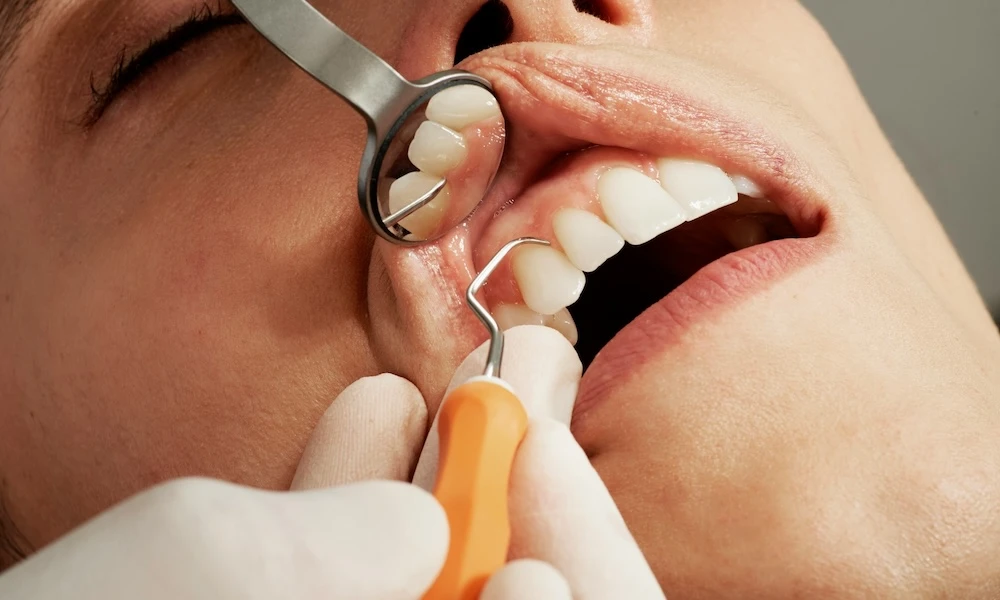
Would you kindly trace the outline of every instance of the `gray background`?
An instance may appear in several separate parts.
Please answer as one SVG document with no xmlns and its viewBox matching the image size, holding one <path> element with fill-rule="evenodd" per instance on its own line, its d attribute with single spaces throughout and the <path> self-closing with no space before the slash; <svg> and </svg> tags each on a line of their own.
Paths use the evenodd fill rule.
<svg viewBox="0 0 1000 600">
<path fill-rule="evenodd" d="M 803 4 L 822 22 L 850 64 L 860 86 L 900 156 L 935 209 L 994 314 L 1000 319 L 1000 150 L 1000 0 L 803 0 Z"/>
</svg>

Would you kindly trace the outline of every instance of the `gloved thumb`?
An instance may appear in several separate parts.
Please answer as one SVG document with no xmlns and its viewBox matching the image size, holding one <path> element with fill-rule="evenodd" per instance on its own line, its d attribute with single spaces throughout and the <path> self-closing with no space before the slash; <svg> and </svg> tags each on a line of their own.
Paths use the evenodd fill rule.
<svg viewBox="0 0 1000 600">
<path fill-rule="evenodd" d="M 443 566 L 449 543 L 449 528 L 443 508 L 430 494 L 413 485 L 386 481 L 368 481 L 331 489 L 284 495 L 274 498 L 285 509 L 283 527 L 294 527 L 300 548 L 286 559 L 305 562 L 291 570 L 307 569 L 306 576 L 320 584 L 314 589 L 301 589 L 301 596 L 285 592 L 273 597 L 357 600 L 418 600 L 431 585 Z"/>
<path fill-rule="evenodd" d="M 521 326 L 505 331 L 505 348 L 501 376 L 516 392 L 531 419 L 540 418 L 550 419 L 569 425 L 582 371 L 582 364 L 573 347 L 564 336 L 553 329 L 541 326 Z M 427 490 L 433 489 L 439 456 L 438 422 L 436 417 L 420 456 L 413 478 L 413 483 Z M 456 371 L 446 393 L 446 397 L 453 389 L 483 372 L 489 346 L 488 341 L 471 353 Z"/>
</svg>

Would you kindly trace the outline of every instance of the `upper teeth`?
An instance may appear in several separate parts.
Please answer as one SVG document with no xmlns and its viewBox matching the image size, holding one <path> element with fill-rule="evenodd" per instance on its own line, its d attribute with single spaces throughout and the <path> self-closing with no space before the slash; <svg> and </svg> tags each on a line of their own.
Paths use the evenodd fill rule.
<svg viewBox="0 0 1000 600">
<path fill-rule="evenodd" d="M 654 180 L 633 169 L 623 168 L 614 168 L 605 173 L 598 182 L 598 196 L 607 219 L 629 244 L 640 245 L 684 222 L 686 218 L 684 208 Z"/>
<path fill-rule="evenodd" d="M 753 198 L 763 198 L 764 194 L 757 184 L 745 176 L 740 175 L 736 175 L 731 177 L 738 193 L 745 196 Z"/>
<path fill-rule="evenodd" d="M 708 163 L 686 160 L 662 159 L 657 163 L 662 186 L 669 194 L 683 205 L 687 214 L 687 220 L 693 220 L 717 209 L 735 203 L 738 199 L 738 193 L 734 183 L 722 169 Z"/>
<path fill-rule="evenodd" d="M 577 268 L 585 272 L 592 272 L 621 250 L 625 243 L 621 234 L 592 212 L 579 209 L 567 208 L 558 212 L 553 219 L 554 235 L 569 259 Z"/>
<path fill-rule="evenodd" d="M 481 87 L 473 85 L 460 85 L 443 90 L 434 96 L 428 104 L 425 114 L 429 120 L 447 127 L 455 131 L 460 131 L 467 126 L 501 115 L 501 110 L 495 97 L 487 90 Z"/>
<path fill-rule="evenodd" d="M 525 246 L 517 251 L 513 259 L 513 272 L 527 306 L 533 310 L 544 315 L 552 315 L 575 302 L 583 291 L 585 280 L 583 272 L 576 268 L 562 252 L 547 246 Z"/>
<path fill-rule="evenodd" d="M 579 298 L 585 283 L 585 271 L 590 273 L 620 251 L 626 241 L 633 245 L 642 244 L 679 225 L 736 202 L 740 193 L 761 197 L 761 190 L 747 178 L 739 176 L 732 178 L 720 168 L 703 162 L 665 158 L 658 161 L 659 181 L 631 168 L 616 167 L 605 171 L 598 180 L 597 193 L 602 214 L 576 208 L 564 208 L 555 213 L 552 223 L 553 233 L 559 248 L 527 246 L 516 251 L 513 261 L 514 276 L 526 306 L 503 308 L 503 325 L 508 326 L 532 323 L 553 326 L 544 315 L 569 315 L 564 309 Z M 746 229 L 735 233 L 739 245 L 752 242 L 759 232 Z"/>
</svg>

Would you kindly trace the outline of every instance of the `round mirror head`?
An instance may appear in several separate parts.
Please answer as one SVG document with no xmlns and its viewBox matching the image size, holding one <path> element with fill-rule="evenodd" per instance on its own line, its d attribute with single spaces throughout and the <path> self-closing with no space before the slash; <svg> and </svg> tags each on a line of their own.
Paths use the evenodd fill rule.
<svg viewBox="0 0 1000 600">
<path fill-rule="evenodd" d="M 437 239 L 464 221 L 483 200 L 500 164 L 505 142 L 505 123 L 498 102 L 486 85 L 471 79 L 458 79 L 443 83 L 430 91 L 425 102 L 414 107 L 396 124 L 377 153 L 373 168 L 374 179 L 369 182 L 367 210 L 379 233 L 392 241 L 405 244 L 416 244 Z"/>
</svg>

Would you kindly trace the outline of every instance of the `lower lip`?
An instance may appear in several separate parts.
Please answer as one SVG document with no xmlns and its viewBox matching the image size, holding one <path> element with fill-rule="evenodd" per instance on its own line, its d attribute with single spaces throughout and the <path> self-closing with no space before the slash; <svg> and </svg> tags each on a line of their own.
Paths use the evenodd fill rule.
<svg viewBox="0 0 1000 600">
<path fill-rule="evenodd" d="M 619 332 L 598 354 L 582 379 L 573 416 L 574 423 L 588 414 L 610 397 L 617 384 L 636 372 L 671 346 L 679 343 L 683 333 L 696 323 L 717 312 L 736 305 L 753 295 L 766 289 L 782 278 L 812 262 L 826 242 L 824 237 L 817 237 L 777 240 L 731 253 L 709 264 L 644 312 Z"/>
</svg>

